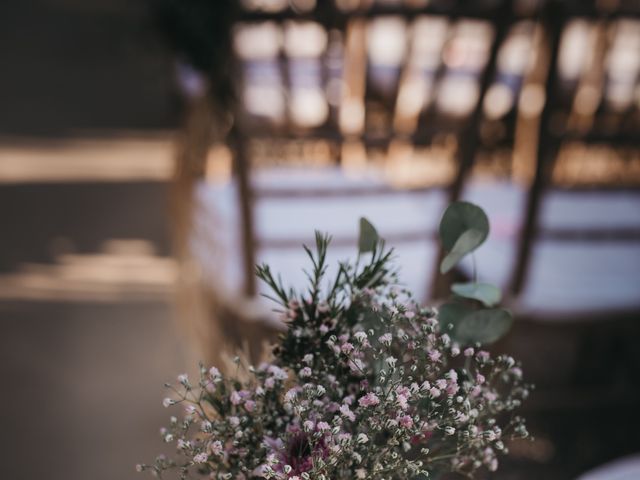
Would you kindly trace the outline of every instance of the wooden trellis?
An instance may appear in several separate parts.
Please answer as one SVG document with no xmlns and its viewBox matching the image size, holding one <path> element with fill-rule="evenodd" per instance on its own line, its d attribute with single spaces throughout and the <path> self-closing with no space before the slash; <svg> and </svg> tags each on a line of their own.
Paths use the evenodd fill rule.
<svg viewBox="0 0 640 480">
<path fill-rule="evenodd" d="M 547 189 L 620 188 L 620 183 L 594 179 L 567 184 L 553 176 L 564 147 L 571 142 L 620 148 L 637 157 L 640 149 L 640 109 L 637 101 L 621 111 L 610 108 L 602 91 L 609 78 L 607 60 L 616 46 L 611 38 L 625 21 L 639 26 L 640 6 L 635 1 L 440 1 L 282 2 L 243 2 L 244 9 L 234 2 L 165 0 L 173 14 L 170 30 L 178 51 L 210 81 L 205 99 L 194 103 L 191 112 L 205 111 L 218 132 L 211 137 L 199 121 L 187 122 L 187 129 L 199 130 L 202 135 L 185 134 L 187 144 L 194 138 L 225 139 L 233 155 L 233 172 L 239 191 L 246 296 L 255 296 L 254 266 L 259 240 L 255 237 L 253 205 L 257 197 L 296 198 L 306 196 L 321 199 L 333 195 L 359 195 L 358 191 L 289 189 L 285 191 L 255 190 L 250 180 L 252 169 L 261 167 L 258 153 L 271 149 L 295 147 L 312 141 L 323 147 L 328 165 L 349 166 L 347 149 L 355 145 L 367 162 L 380 155 L 388 161 L 398 148 L 419 149 L 444 141 L 452 143 L 452 174 L 444 181 L 407 185 L 403 191 L 447 188 L 449 201 L 459 198 L 482 153 L 493 159 L 497 151 L 507 151 L 507 164 L 497 166 L 509 178 L 524 184 L 526 202 L 509 293 L 516 299 L 525 289 L 533 246 L 540 239 L 607 239 L 640 240 L 640 229 L 541 229 L 539 222 L 541 204 Z M 266 26 L 280 35 L 293 25 L 311 25 L 322 30 L 327 44 L 310 58 L 296 58 L 281 45 L 272 48 L 267 59 L 250 57 L 261 44 L 244 50 L 237 45 L 239 31 Z M 313 70 L 315 85 L 327 95 L 333 80 L 342 88 L 331 101 L 326 97 L 326 117 L 312 126 L 299 124 L 289 111 L 296 87 L 295 75 L 306 75 Z M 567 81 L 560 70 L 563 35 L 574 21 L 584 21 L 596 37 L 590 66 L 581 71 L 576 84 Z M 401 25 L 404 45 L 402 60 L 377 72 L 367 41 L 373 24 L 390 19 Z M 426 71 L 423 63 L 412 63 L 416 26 L 425 19 L 444 21 L 446 31 L 435 62 Z M 487 43 L 474 67 L 455 68 L 456 60 L 448 62 L 442 57 L 454 51 L 458 33 L 466 24 L 475 27 L 477 42 Z M 464 114 L 447 112 L 438 102 L 450 78 L 472 79 L 476 89 L 475 99 Z M 269 82 L 281 99 L 281 115 L 276 119 L 250 111 L 245 92 L 251 82 L 258 86 Z M 503 71 L 500 58 L 515 30 L 524 29 L 530 40 L 527 67 L 516 74 Z M 408 81 L 428 76 L 432 97 L 407 115 L 398 113 Z M 182 172 L 192 172 L 181 180 L 187 185 L 202 175 L 202 169 L 191 167 L 203 164 L 207 148 L 192 148 L 193 155 L 183 155 Z M 497 84 L 510 92 L 513 101 L 498 115 L 492 117 L 487 114 Z M 579 93 L 590 89 L 602 92 L 589 114 L 575 112 Z M 442 296 L 450 279 L 434 275 L 432 295 Z M 622 175 L 630 187 L 640 185 L 640 171 L 631 169 Z M 393 195 L 399 188 L 378 186 L 375 193 Z M 349 110 L 360 115 L 355 123 L 344 120 Z M 419 234 L 425 242 L 432 241 L 435 231 Z M 374 81 L 376 72 L 386 78 L 387 84 Z M 186 189 L 177 198 L 182 203 Z M 638 74 L 633 87 L 638 91 Z"/>
</svg>

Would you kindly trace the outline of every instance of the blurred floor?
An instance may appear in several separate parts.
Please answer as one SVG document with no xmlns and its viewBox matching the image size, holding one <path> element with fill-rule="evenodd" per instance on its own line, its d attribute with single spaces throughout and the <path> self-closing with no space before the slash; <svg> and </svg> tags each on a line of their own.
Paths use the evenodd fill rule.
<svg viewBox="0 0 640 480">
<path fill-rule="evenodd" d="M 180 338 L 174 326 L 166 276 L 161 276 L 160 286 L 135 274 L 143 266 L 153 273 L 168 260 L 167 192 L 171 138 L 163 133 L 161 142 L 148 142 L 149 130 L 173 128 L 178 124 L 173 85 L 172 55 L 159 42 L 147 4 L 122 0 L 36 0 L 28 2 L 10 0 L 0 5 L 0 56 L 3 66 L 0 84 L 0 226 L 0 378 L 4 379 L 0 401 L 0 478 L 10 480 L 123 480 L 141 478 L 133 469 L 137 462 L 152 460 L 163 448 L 157 431 L 170 415 L 161 405 L 163 385 L 186 367 Z M 107 270 L 109 278 L 101 280 L 94 275 L 99 267 Z M 119 283 L 128 274 L 135 282 Z M 135 139 L 121 137 L 124 130 Z"/>
<path fill-rule="evenodd" d="M 182 358 L 167 302 L 98 304 L 94 303 L 31 303 L 0 301 L 0 376 L 3 380 L 3 392 L 0 396 L 0 442 L 3 452 L 0 468 L 0 478 L 19 480 L 47 479 L 52 480 L 122 480 L 140 478 L 134 469 L 135 463 L 150 460 L 163 448 L 157 429 L 167 422 L 169 413 L 162 406 L 163 384 L 184 368 Z"/>
<path fill-rule="evenodd" d="M 34 151 L 33 145 L 7 153 L 7 145 L 0 149 L 0 171 L 14 165 L 22 178 L 3 176 L 0 188 L 0 224 L 6 226 L 0 238 L 0 377 L 4 380 L 0 402 L 0 446 L 2 453 L 0 478 L 16 480 L 121 480 L 141 478 L 134 470 L 135 463 L 152 460 L 163 448 L 158 431 L 171 413 L 162 407 L 163 384 L 185 369 L 185 353 L 172 311 L 173 264 L 169 257 L 167 206 L 167 170 L 162 161 L 147 163 L 147 174 L 138 175 L 130 170 L 150 159 L 168 156 L 156 148 L 145 148 L 143 153 L 127 144 L 128 155 L 121 156 L 117 141 L 86 149 L 84 162 L 66 172 L 85 173 L 81 178 L 65 178 L 65 167 L 56 160 L 74 161 L 67 148 L 52 156 L 56 149 L 42 149 L 28 162 L 16 162 L 16 152 Z M 111 155 L 114 161 L 94 159 Z M 56 177 L 46 179 L 47 171 Z"/>
</svg>

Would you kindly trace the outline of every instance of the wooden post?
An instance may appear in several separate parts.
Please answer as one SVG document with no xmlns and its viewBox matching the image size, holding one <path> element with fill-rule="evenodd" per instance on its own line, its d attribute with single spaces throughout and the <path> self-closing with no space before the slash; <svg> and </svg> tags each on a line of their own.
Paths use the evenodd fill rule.
<svg viewBox="0 0 640 480">
<path fill-rule="evenodd" d="M 511 2 L 505 1 L 495 15 L 499 19 L 495 24 L 495 33 L 487 64 L 481 77 L 479 89 L 480 93 L 474 109 L 459 137 L 458 164 L 458 170 L 455 178 L 449 190 L 448 201 L 450 203 L 459 200 L 465 183 L 472 167 L 479 142 L 479 129 L 483 114 L 483 106 L 486 93 L 494 81 L 495 77 L 498 54 L 511 23 Z M 446 252 L 440 247 L 433 275 L 433 280 L 431 290 L 431 298 L 439 298 L 447 295 L 448 287 L 451 282 L 451 274 L 445 275 L 440 274 L 439 266 Z"/>
<path fill-rule="evenodd" d="M 540 133 L 538 151 L 534 178 L 528 193 L 524 215 L 525 220 L 520 233 L 517 249 L 516 264 L 510 285 L 510 294 L 516 296 L 522 292 L 525 284 L 534 240 L 537 235 L 539 211 L 543 193 L 549 180 L 549 168 L 559 149 L 560 140 L 551 130 L 551 123 L 554 106 L 554 93 L 557 86 L 557 66 L 560 38 L 564 22 L 564 14 L 560 5 L 553 6 L 548 11 L 547 24 L 550 50 L 549 57 L 549 68 L 545 85 L 546 99 L 540 118 Z"/>
</svg>

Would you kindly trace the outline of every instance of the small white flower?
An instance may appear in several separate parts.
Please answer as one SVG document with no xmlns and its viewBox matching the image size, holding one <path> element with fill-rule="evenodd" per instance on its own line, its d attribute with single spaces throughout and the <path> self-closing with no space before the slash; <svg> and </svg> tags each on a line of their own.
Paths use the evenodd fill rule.
<svg viewBox="0 0 640 480">
<path fill-rule="evenodd" d="M 367 435 L 363 433 L 359 433 L 361 434 L 358 434 L 357 439 L 356 439 L 359 444 L 363 444 L 367 443 L 369 439 Z"/>
<path fill-rule="evenodd" d="M 484 438 L 488 440 L 489 441 L 493 441 L 496 439 L 496 435 L 494 431 L 490 430 L 488 430 L 484 432 L 483 433 Z"/>
<path fill-rule="evenodd" d="M 176 402 L 172 399 L 168 397 L 164 399 L 162 403 L 165 408 L 167 408 L 170 406 L 174 405 Z"/>
<path fill-rule="evenodd" d="M 203 452 L 194 456 L 193 461 L 196 463 L 206 463 L 208 459 L 208 454 L 204 452 Z"/>
<path fill-rule="evenodd" d="M 295 388 L 291 388 L 293 389 L 288 390 L 285 395 L 284 400 L 289 403 L 296 399 L 297 395 L 297 391 Z"/>
<path fill-rule="evenodd" d="M 329 424 L 326 422 L 322 422 L 322 421 L 317 423 L 316 427 L 319 431 L 323 432 L 329 430 L 330 428 Z"/>
<path fill-rule="evenodd" d="M 355 347 L 350 342 L 346 342 L 342 344 L 340 348 L 342 352 L 343 353 L 347 355 L 351 353 L 354 349 Z"/>
<path fill-rule="evenodd" d="M 360 343 L 364 343 L 367 339 L 368 338 L 367 334 L 363 331 L 359 331 L 354 334 L 354 339 Z"/>
<path fill-rule="evenodd" d="M 387 357 L 385 361 L 387 365 L 391 368 L 395 368 L 395 367 L 397 360 L 395 357 L 391 356 L 389 357 Z"/>
<path fill-rule="evenodd" d="M 222 454 L 223 452 L 223 446 L 221 442 L 222 441 L 217 440 L 213 442 L 212 442 L 209 448 L 210 448 L 211 451 L 213 455 L 217 455 L 218 456 Z"/>
<path fill-rule="evenodd" d="M 271 375 L 273 375 L 274 378 L 278 380 L 284 380 L 288 379 L 288 375 L 286 371 L 274 365 L 271 365 L 268 370 Z"/>
<path fill-rule="evenodd" d="M 201 429 L 203 432 L 207 432 L 211 430 L 212 426 L 212 424 L 210 421 L 206 420 L 201 423 Z"/>
<path fill-rule="evenodd" d="M 230 396 L 230 400 L 233 405 L 238 405 L 241 403 L 242 399 L 240 395 L 237 391 L 233 391 L 231 395 Z"/>
<path fill-rule="evenodd" d="M 351 421 L 355 421 L 355 415 L 350 409 L 348 405 L 344 404 L 340 406 L 340 413 Z"/>
</svg>

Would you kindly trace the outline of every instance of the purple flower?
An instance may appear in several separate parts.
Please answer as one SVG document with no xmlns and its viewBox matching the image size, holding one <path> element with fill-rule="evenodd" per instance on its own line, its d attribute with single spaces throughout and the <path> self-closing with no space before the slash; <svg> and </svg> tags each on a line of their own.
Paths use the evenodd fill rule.
<svg viewBox="0 0 640 480">
<path fill-rule="evenodd" d="M 374 406 L 379 404 L 380 402 L 379 398 L 372 392 L 369 392 L 364 396 L 360 398 L 358 402 L 360 406 L 365 407 Z"/>
<path fill-rule="evenodd" d="M 437 350 L 431 350 L 428 352 L 428 356 L 431 361 L 436 362 L 440 360 L 441 356 L 441 352 Z"/>
<path fill-rule="evenodd" d="M 314 444 L 311 443 L 308 435 L 302 432 L 296 427 L 290 427 L 291 434 L 287 441 L 286 446 L 281 439 L 265 438 L 265 442 L 275 455 L 278 460 L 277 464 L 273 466 L 275 471 L 282 472 L 286 464 L 292 468 L 288 475 L 299 475 L 312 469 L 314 464 L 314 459 L 327 459 L 329 451 L 322 438 Z"/>
<path fill-rule="evenodd" d="M 408 415 L 401 416 L 398 420 L 399 425 L 403 427 L 404 428 L 411 428 L 413 425 L 413 421 L 412 417 Z"/>
<path fill-rule="evenodd" d="M 354 345 L 348 342 L 346 342 L 341 345 L 341 349 L 342 353 L 347 354 L 351 353 L 354 349 Z"/>
</svg>

